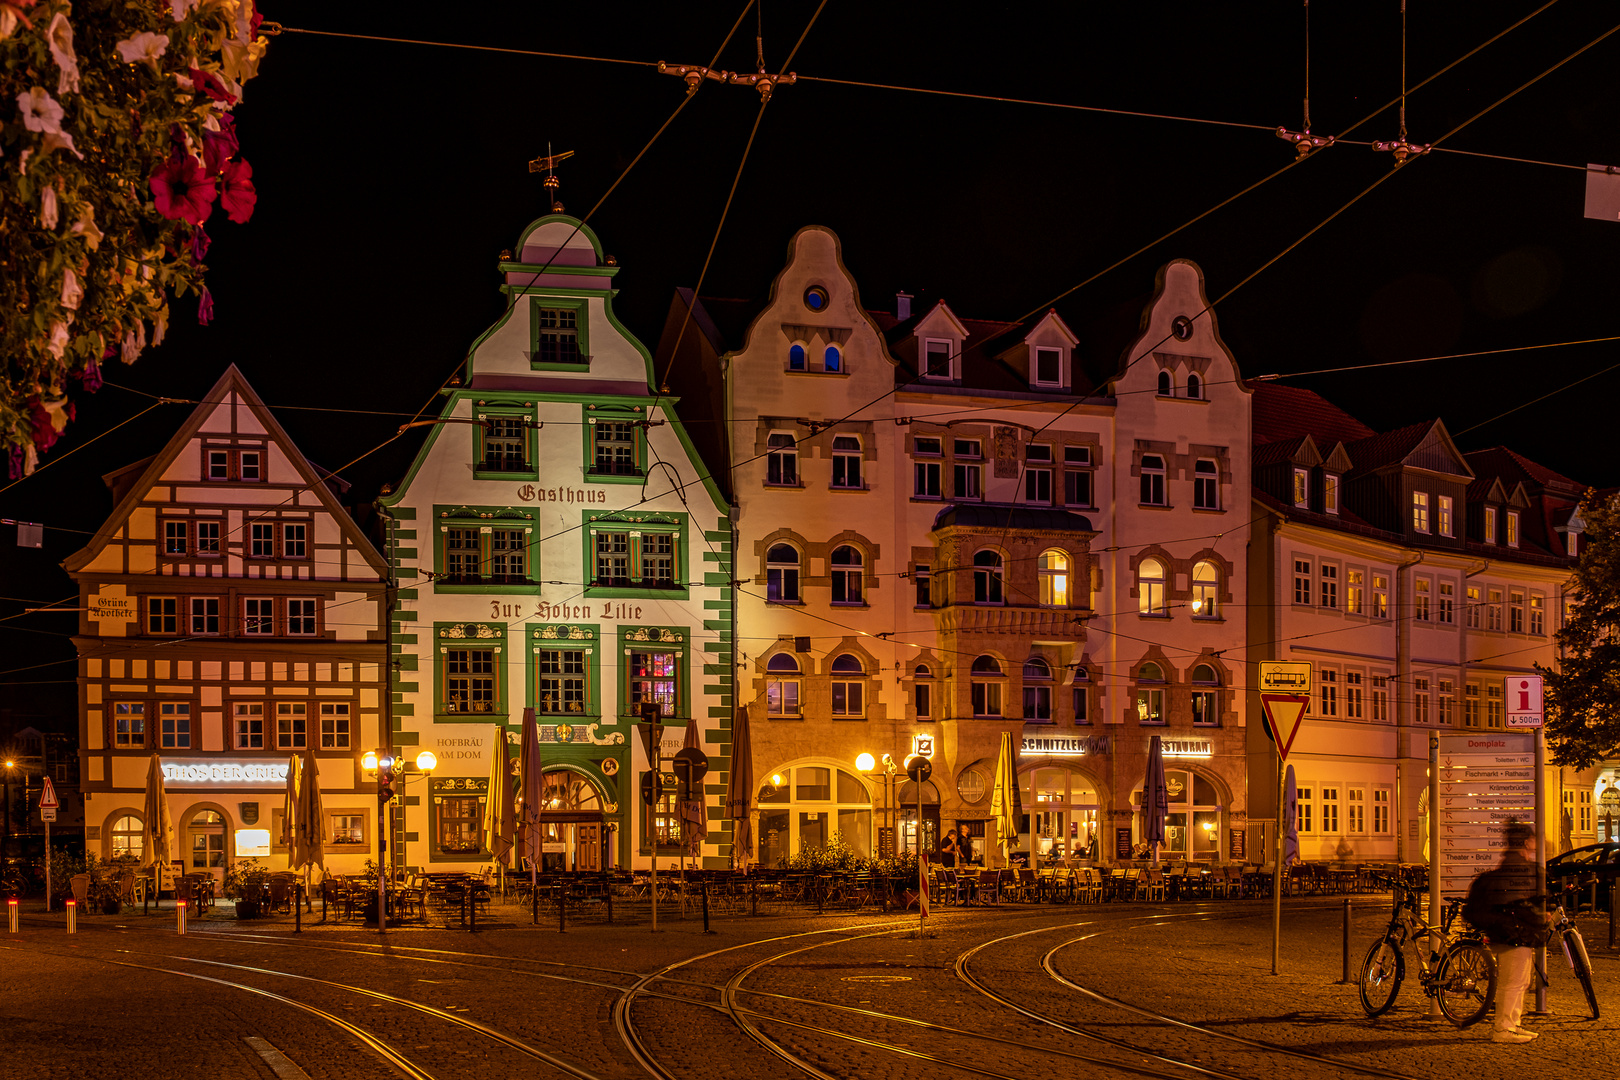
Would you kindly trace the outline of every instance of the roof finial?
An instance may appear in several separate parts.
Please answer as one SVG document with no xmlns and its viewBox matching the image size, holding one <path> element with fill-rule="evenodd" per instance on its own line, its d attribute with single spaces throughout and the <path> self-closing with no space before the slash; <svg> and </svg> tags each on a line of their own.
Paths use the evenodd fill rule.
<svg viewBox="0 0 1620 1080">
<path fill-rule="evenodd" d="M 574 151 L 567 151 L 554 155 L 548 139 L 547 148 L 547 155 L 530 161 L 528 167 L 530 173 L 545 172 L 544 186 L 550 193 L 551 203 L 550 212 L 559 214 L 564 212 L 563 204 L 556 197 L 560 184 L 554 172 L 556 164 L 572 156 Z"/>
</svg>

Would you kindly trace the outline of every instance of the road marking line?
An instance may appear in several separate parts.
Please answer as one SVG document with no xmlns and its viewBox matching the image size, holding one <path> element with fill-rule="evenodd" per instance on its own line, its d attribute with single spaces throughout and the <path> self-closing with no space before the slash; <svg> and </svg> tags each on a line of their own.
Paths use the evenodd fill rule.
<svg viewBox="0 0 1620 1080">
<path fill-rule="evenodd" d="M 259 1054 L 280 1080 L 310 1080 L 309 1075 L 291 1061 L 284 1053 L 260 1037 L 249 1036 L 244 1038 L 249 1047 Z"/>
</svg>

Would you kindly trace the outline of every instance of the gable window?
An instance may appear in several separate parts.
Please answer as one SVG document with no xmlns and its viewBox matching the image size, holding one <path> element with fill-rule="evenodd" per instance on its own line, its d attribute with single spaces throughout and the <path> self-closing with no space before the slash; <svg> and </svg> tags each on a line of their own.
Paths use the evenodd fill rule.
<svg viewBox="0 0 1620 1080">
<path fill-rule="evenodd" d="M 645 526 L 633 529 L 619 528 L 616 522 L 594 522 L 590 528 L 590 547 L 593 557 L 594 577 L 589 587 L 664 591 L 684 588 L 677 575 L 677 567 L 684 564 L 684 543 L 678 527 L 661 528 Z"/>
<path fill-rule="evenodd" d="M 829 562 L 832 579 L 832 604 L 859 605 L 863 603 L 863 589 L 864 579 L 862 554 L 856 549 L 845 544 L 832 551 Z"/>
<path fill-rule="evenodd" d="M 453 648 L 444 650 L 443 658 L 445 698 L 443 712 L 448 713 L 491 713 L 496 711 L 497 689 L 496 674 L 497 668 L 496 651 L 492 648 Z"/>
<path fill-rule="evenodd" d="M 276 710 L 277 718 L 277 749 L 304 749 L 307 745 L 307 704 L 300 702 L 278 702 Z"/>
<path fill-rule="evenodd" d="M 602 476 L 640 476 L 641 471 L 638 459 L 637 433 L 633 422 L 596 420 L 589 427 L 592 449 L 591 473 Z"/>
<path fill-rule="evenodd" d="M 832 706 L 831 713 L 834 718 L 860 718 L 864 716 L 864 668 L 859 658 L 847 653 L 834 658 L 831 667 L 832 678 L 831 689 Z"/>
<path fill-rule="evenodd" d="M 1023 719 L 1050 722 L 1052 718 L 1051 703 L 1052 686 L 1052 670 L 1043 658 L 1033 657 L 1026 661 L 1023 667 Z"/>
<path fill-rule="evenodd" d="M 949 341 L 925 341 L 925 363 L 924 374 L 927 379 L 950 379 L 952 375 L 953 347 Z"/>
<path fill-rule="evenodd" d="M 233 712 L 234 744 L 237 749 L 264 749 L 264 705 L 260 702 L 235 702 Z"/>
<path fill-rule="evenodd" d="M 1455 586 L 1453 582 L 1441 580 L 1438 584 L 1438 623 L 1451 625 L 1454 621 L 1454 600 Z"/>
<path fill-rule="evenodd" d="M 1047 505 L 1052 504 L 1053 490 L 1051 463 L 1052 459 L 1051 445 L 1033 444 L 1026 448 L 1025 489 L 1026 502 Z"/>
<path fill-rule="evenodd" d="M 291 598 L 286 601 L 287 619 L 287 634 L 301 636 L 314 636 L 317 632 L 317 601 L 312 598 Z"/>
<path fill-rule="evenodd" d="M 974 717 L 1000 717 L 1002 713 L 1003 672 L 998 661 L 987 653 L 974 658 L 970 671 L 970 695 Z"/>
<path fill-rule="evenodd" d="M 249 556 L 253 558 L 273 558 L 275 554 L 274 545 L 274 525 L 270 522 L 254 522 L 249 525 L 250 537 Z"/>
<path fill-rule="evenodd" d="M 114 748 L 139 748 L 145 746 L 145 732 L 146 704 L 137 702 L 115 702 L 113 708 L 114 732 Z"/>
<path fill-rule="evenodd" d="M 790 486 L 798 486 L 798 455 L 794 436 L 786 432 L 773 432 L 768 436 L 767 471 L 766 483 L 771 485 Z"/>
<path fill-rule="evenodd" d="M 799 602 L 800 559 L 798 551 L 789 544 L 772 545 L 767 554 L 767 600 L 775 602 Z"/>
<path fill-rule="evenodd" d="M 914 465 L 914 497 L 932 499 L 941 498 L 941 460 L 915 460 Z M 913 455 L 920 459 L 942 457 L 942 439 L 935 437 L 919 437 L 913 439 Z"/>
<path fill-rule="evenodd" d="M 214 449 L 206 452 L 206 479 L 213 481 L 226 481 L 231 479 L 231 455 L 228 450 Z"/>
<path fill-rule="evenodd" d="M 953 439 L 953 486 L 952 497 L 958 499 L 981 499 L 982 464 L 977 461 L 981 456 L 981 444 L 979 440 Z"/>
<path fill-rule="evenodd" d="M 215 446 L 204 450 L 204 477 L 210 481 L 231 481 L 258 482 L 262 480 L 263 450 Z"/>
<path fill-rule="evenodd" d="M 801 372 L 806 370 L 806 350 L 802 343 L 795 342 L 790 347 L 788 357 L 788 370 Z"/>
<path fill-rule="evenodd" d="M 147 633 L 157 635 L 172 635 L 178 633 L 177 599 L 173 597 L 147 597 L 147 618 L 146 623 Z"/>
<path fill-rule="evenodd" d="M 1069 602 L 1069 559 L 1063 552 L 1053 549 L 1042 552 L 1038 558 L 1039 604 L 1048 607 L 1067 607 Z"/>
<path fill-rule="evenodd" d="M 1165 480 L 1165 464 L 1162 456 L 1155 454 L 1144 454 L 1141 459 L 1140 472 L 1140 502 L 1144 505 L 1166 506 Z"/>
<path fill-rule="evenodd" d="M 1137 675 L 1136 706 L 1138 722 L 1144 725 L 1162 725 L 1165 721 L 1165 681 L 1162 669 L 1158 664 L 1150 662 L 1142 665 Z"/>
<path fill-rule="evenodd" d="M 282 523 L 282 557 L 286 559 L 302 559 L 307 557 L 307 545 L 308 523 Z"/>
<path fill-rule="evenodd" d="M 768 715 L 775 716 L 797 716 L 801 714 L 800 693 L 801 687 L 799 661 L 790 653 L 777 653 L 769 658 L 766 667 L 767 672 L 766 693 Z"/>
<path fill-rule="evenodd" d="M 835 373 L 842 371 L 842 355 L 838 345 L 828 345 L 824 352 L 824 372 Z"/>
<path fill-rule="evenodd" d="M 974 602 L 984 604 L 1003 604 L 1003 560 L 1001 555 L 994 551 L 984 550 L 976 553 L 974 557 Z"/>
<path fill-rule="evenodd" d="M 1439 535 L 1449 537 L 1453 535 L 1453 500 L 1451 496 L 1439 495 L 1436 501 L 1436 530 Z"/>
<path fill-rule="evenodd" d="M 1323 474 L 1323 511 L 1328 514 L 1339 514 L 1339 477 L 1335 474 Z"/>
<path fill-rule="evenodd" d="M 1190 373 L 1187 380 L 1186 393 L 1187 398 L 1192 399 L 1200 399 L 1202 395 L 1202 386 L 1200 378 L 1196 373 Z"/>
<path fill-rule="evenodd" d="M 321 729 L 321 749 L 346 749 L 350 747 L 351 723 L 350 703 L 342 702 L 327 702 L 320 705 Z"/>
<path fill-rule="evenodd" d="M 1427 534 L 1430 530 L 1428 493 L 1413 491 L 1412 496 L 1412 527 L 1414 531 Z"/>
<path fill-rule="evenodd" d="M 238 465 L 239 479 L 245 482 L 256 482 L 262 480 L 262 455 L 260 451 L 250 450 L 241 450 L 238 455 Z"/>
<path fill-rule="evenodd" d="M 1487 544 L 1497 544 L 1497 508 L 1486 506 L 1483 511 L 1483 542 Z"/>
<path fill-rule="evenodd" d="M 1217 726 L 1219 721 L 1219 680 L 1214 668 L 1208 664 L 1199 664 L 1193 668 L 1190 681 L 1193 685 L 1191 696 L 1192 715 L 1193 723 L 1199 726 Z"/>
<path fill-rule="evenodd" d="M 575 648 L 545 648 L 538 651 L 538 675 L 537 712 L 544 715 L 576 715 L 585 713 L 587 697 L 586 691 L 588 671 L 586 650 Z"/>
<path fill-rule="evenodd" d="M 1193 504 L 1195 509 L 1217 510 L 1220 506 L 1219 495 L 1219 481 L 1216 462 L 1206 459 L 1199 459 L 1195 465 L 1194 490 Z"/>
<path fill-rule="evenodd" d="M 1310 560 L 1295 558 L 1293 562 L 1293 603 L 1297 605 L 1310 605 L 1312 601 L 1312 564 Z"/>
<path fill-rule="evenodd" d="M 1296 467 L 1293 471 L 1293 505 L 1297 508 L 1308 508 L 1309 500 L 1309 474 L 1307 470 Z"/>
<path fill-rule="evenodd" d="M 533 362 L 541 364 L 578 365 L 586 361 L 581 342 L 580 309 L 572 307 L 542 306 L 537 303 L 534 312 L 534 337 Z"/>
<path fill-rule="evenodd" d="M 1512 548 L 1520 547 L 1519 513 L 1511 510 L 1506 512 L 1506 545 Z"/>
<path fill-rule="evenodd" d="M 1169 613 L 1167 602 L 1165 572 L 1162 564 L 1155 558 L 1145 558 L 1138 564 L 1138 575 L 1139 613 L 1144 616 L 1168 617 Z"/>
<path fill-rule="evenodd" d="M 1039 348 L 1035 350 L 1035 382 L 1040 385 L 1055 386 L 1061 384 L 1061 364 L 1062 350 L 1055 348 Z"/>
<path fill-rule="evenodd" d="M 1218 619 L 1219 572 L 1213 563 L 1206 560 L 1195 564 L 1191 574 L 1192 594 L 1191 608 L 1195 618 L 1210 619 Z"/>
<path fill-rule="evenodd" d="M 920 720 L 931 719 L 932 673 L 927 664 L 918 664 L 914 670 L 913 704 L 916 717 Z"/>
<path fill-rule="evenodd" d="M 183 556 L 188 554 L 188 522 L 181 520 L 164 520 L 163 525 L 164 529 L 163 550 L 164 554 L 170 556 Z"/>
<path fill-rule="evenodd" d="M 1089 507 L 1093 505 L 1093 476 L 1090 468 L 1093 464 L 1090 446 L 1065 446 L 1064 451 L 1064 462 L 1065 504 L 1073 506 Z"/>
<path fill-rule="evenodd" d="M 191 597 L 189 602 L 190 616 L 190 633 L 194 635 L 216 635 L 220 633 L 220 601 L 218 597 Z"/>
<path fill-rule="evenodd" d="M 269 635 L 274 634 L 273 599 L 249 597 L 243 599 L 242 632 L 247 635 Z"/>
<path fill-rule="evenodd" d="M 1158 375 L 1157 380 L 1157 392 L 1159 396 L 1171 396 L 1173 393 L 1173 384 L 1171 375 L 1168 370 L 1161 370 Z"/>
<path fill-rule="evenodd" d="M 837 436 L 833 439 L 832 472 L 831 486 L 835 488 L 854 489 L 862 489 L 862 466 L 861 443 L 858 437 L 851 436 Z"/>
</svg>

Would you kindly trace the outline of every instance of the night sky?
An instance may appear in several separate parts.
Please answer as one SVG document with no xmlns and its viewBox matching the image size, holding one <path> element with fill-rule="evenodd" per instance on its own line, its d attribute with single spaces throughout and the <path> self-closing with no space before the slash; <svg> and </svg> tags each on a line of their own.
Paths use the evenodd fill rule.
<svg viewBox="0 0 1620 1080">
<path fill-rule="evenodd" d="M 587 212 L 683 99 L 684 85 L 651 63 L 708 63 L 744 4 L 480 5 L 268 2 L 265 16 L 288 27 L 617 58 L 639 66 L 287 33 L 275 39 L 235 116 L 260 197 L 251 223 L 210 222 L 215 323 L 198 328 L 191 297 L 176 302 L 169 340 L 128 369 L 116 364 L 37 475 L 0 495 L 0 516 L 46 524 L 44 550 L 5 548 L 0 564 L 0 683 L 0 717 L 72 729 L 72 664 L 72 656 L 70 615 L 15 615 L 27 601 L 58 602 L 74 593 L 59 565 L 112 509 L 99 475 L 157 452 L 192 408 L 165 404 L 63 461 L 64 455 L 164 397 L 197 398 L 234 361 L 311 459 L 349 478 L 361 503 L 404 472 L 419 436 L 374 451 L 408 416 L 306 411 L 294 406 L 410 414 L 426 405 L 502 307 L 495 261 L 548 202 L 526 162 L 552 148 L 576 153 L 558 169 L 568 212 Z M 1016 319 L 1290 162 L 1293 150 L 1269 129 L 1301 127 L 1306 51 L 1301 2 L 1019 6 L 827 2 L 791 65 L 798 74 L 1251 124 L 1253 129 L 804 81 L 781 89 L 765 112 L 702 291 L 709 295 L 762 299 L 798 227 L 833 227 L 868 308 L 890 310 L 897 289 L 976 318 Z M 1620 225 L 1582 218 L 1586 163 L 1620 164 L 1619 32 L 1446 140 L 1446 147 L 1549 164 L 1434 152 L 1407 165 L 1217 307 L 1220 329 L 1245 375 L 1286 373 L 1616 335 Z M 1584 483 L 1620 484 L 1609 425 L 1620 369 L 1493 422 L 1498 414 L 1620 362 L 1620 342 L 1299 378 L 1379 430 L 1441 415 L 1464 451 L 1504 443 Z M 707 83 L 589 222 L 621 266 L 616 312 L 632 333 L 654 346 L 674 288 L 695 283 L 760 104 L 754 90 Z M 1121 325 L 1133 325 L 1162 262 L 1181 256 L 1201 264 L 1212 298 L 1228 291 L 1391 169 L 1391 155 L 1341 143 L 1057 302 L 1096 367 L 1112 368 Z M 1407 100 L 1409 139 L 1429 143 L 1615 26 L 1616 8 L 1596 0 L 1560 0 Z M 1335 135 L 1400 93 L 1400 0 L 1318 0 L 1309 8 L 1312 131 Z M 1409 4 L 1407 82 L 1413 85 L 1543 5 L 1533 1 Z M 777 70 L 817 8 L 807 0 L 766 0 L 762 12 L 766 67 Z M 756 14 L 751 10 L 716 66 L 754 69 Z M 1393 107 L 1346 138 L 1395 139 Z"/>
</svg>

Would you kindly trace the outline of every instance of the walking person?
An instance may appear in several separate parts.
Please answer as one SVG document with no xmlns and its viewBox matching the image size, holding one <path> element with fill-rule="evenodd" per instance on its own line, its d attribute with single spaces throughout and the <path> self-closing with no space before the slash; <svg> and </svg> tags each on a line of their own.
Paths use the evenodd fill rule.
<svg viewBox="0 0 1620 1080">
<path fill-rule="evenodd" d="M 1534 860 L 1536 839 L 1533 827 L 1510 818 L 1504 832 L 1507 848 L 1498 867 L 1479 876 L 1471 886 L 1464 909 L 1465 919 L 1485 934 L 1497 962 L 1498 973 L 1492 1041 L 1496 1043 L 1527 1043 L 1538 1035 L 1521 1027 L 1524 998 L 1532 976 L 1534 948 L 1545 944 L 1549 937 L 1549 924 L 1544 903 L 1544 869 Z"/>
<path fill-rule="evenodd" d="M 943 866 L 953 868 L 957 865 L 958 853 L 956 829 L 947 832 L 940 845 L 940 861 Z"/>
<path fill-rule="evenodd" d="M 974 856 L 972 839 L 965 830 L 957 834 L 956 845 L 959 865 L 966 866 L 972 863 Z"/>
</svg>

